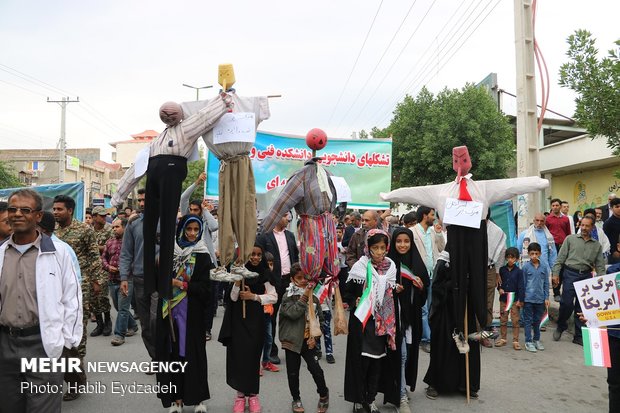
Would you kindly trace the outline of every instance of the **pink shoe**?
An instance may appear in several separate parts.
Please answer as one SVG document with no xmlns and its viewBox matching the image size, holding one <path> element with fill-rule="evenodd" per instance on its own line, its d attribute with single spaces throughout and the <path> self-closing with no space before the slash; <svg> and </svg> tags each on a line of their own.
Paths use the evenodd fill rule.
<svg viewBox="0 0 620 413">
<path fill-rule="evenodd" d="M 237 396 L 235 399 L 233 407 L 233 413 L 243 413 L 245 412 L 245 408 L 246 402 L 244 397 Z"/>
<path fill-rule="evenodd" d="M 258 395 L 254 395 L 256 396 L 250 396 L 249 399 L 249 412 L 252 413 L 261 413 L 261 407 Z"/>
</svg>

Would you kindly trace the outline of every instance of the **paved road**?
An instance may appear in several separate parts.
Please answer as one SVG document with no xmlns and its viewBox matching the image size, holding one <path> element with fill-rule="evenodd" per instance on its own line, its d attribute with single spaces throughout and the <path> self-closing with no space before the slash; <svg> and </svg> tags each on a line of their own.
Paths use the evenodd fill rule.
<svg viewBox="0 0 620 413">
<path fill-rule="evenodd" d="M 467 406 L 463 396 L 440 396 L 435 402 L 426 398 L 423 389 L 427 386 L 421 381 L 429 361 L 428 354 L 421 352 L 417 389 L 411 396 L 412 412 L 456 412 L 470 410 L 479 413 L 493 412 L 522 413 L 527 411 L 554 412 L 607 412 L 607 396 L 606 369 L 584 366 L 582 348 L 571 343 L 572 336 L 566 332 L 560 342 L 553 342 L 550 328 L 542 337 L 547 349 L 543 352 L 533 354 L 523 351 L 516 352 L 510 347 L 491 349 L 483 348 L 480 398 Z M 89 382 L 99 382 L 108 386 L 108 391 L 103 394 L 84 395 L 77 400 L 63 403 L 63 411 L 68 413 L 81 412 L 113 413 L 126 412 L 165 412 L 155 395 L 133 394 L 122 397 L 109 391 L 112 380 L 124 383 L 155 383 L 155 378 L 141 373 L 91 373 L 88 377 Z M 212 398 L 208 403 L 210 412 L 231 412 L 234 393 L 225 383 L 225 348 L 215 340 L 207 344 L 209 371 L 209 382 Z M 123 346 L 111 347 L 109 337 L 88 338 L 88 361 L 149 361 L 139 335 L 127 339 Z M 322 362 L 331 396 L 330 412 L 341 413 L 352 411 L 351 404 L 344 401 L 343 392 L 344 363 L 346 343 L 346 336 L 334 337 L 336 364 L 332 365 Z M 264 413 L 290 412 L 290 398 L 286 379 L 285 366 L 281 365 L 282 371 L 277 373 L 266 372 L 261 383 L 261 400 Z M 302 364 L 301 379 L 302 399 L 308 412 L 313 412 L 318 398 L 310 375 Z M 221 307 L 214 323 L 214 332 L 218 332 L 223 313 Z M 381 406 L 381 412 L 397 412 L 393 406 Z M 194 408 L 186 407 L 185 412 L 192 412 Z"/>
</svg>

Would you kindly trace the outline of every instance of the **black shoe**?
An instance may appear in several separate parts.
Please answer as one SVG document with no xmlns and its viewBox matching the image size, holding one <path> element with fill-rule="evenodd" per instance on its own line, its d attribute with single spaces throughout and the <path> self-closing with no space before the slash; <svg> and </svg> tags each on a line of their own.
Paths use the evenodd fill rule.
<svg viewBox="0 0 620 413">
<path fill-rule="evenodd" d="M 103 332 L 104 328 L 104 324 L 102 314 L 97 314 L 96 317 L 97 326 L 90 334 L 91 338 L 92 337 L 100 336 Z"/>
<path fill-rule="evenodd" d="M 281 361 L 278 355 L 277 354 L 275 355 L 271 355 L 269 359 L 271 363 L 278 365 L 281 364 Z"/>
<path fill-rule="evenodd" d="M 335 359 L 333 355 L 331 354 L 327 354 L 326 356 L 326 360 L 328 364 L 333 364 L 335 363 Z"/>
<path fill-rule="evenodd" d="M 559 295 L 554 295 L 554 301 L 560 303 L 561 301 L 561 296 Z"/>
<path fill-rule="evenodd" d="M 103 336 L 110 336 L 112 332 L 112 325 L 109 311 L 105 313 L 105 317 L 104 326 L 102 332 Z"/>
<path fill-rule="evenodd" d="M 212 336 L 211 331 L 207 331 L 206 334 L 206 338 L 205 336 L 206 341 L 210 341 L 212 340 Z"/>
<path fill-rule="evenodd" d="M 555 341 L 559 341 L 562 335 L 563 331 L 558 328 L 553 333 L 553 340 Z"/>
<path fill-rule="evenodd" d="M 473 399 L 477 400 L 479 397 L 478 392 L 474 391 L 471 391 L 470 394 L 470 398 Z"/>
<path fill-rule="evenodd" d="M 582 346 L 583 346 L 583 342 L 582 337 L 574 337 L 572 342 L 575 344 Z"/>
<path fill-rule="evenodd" d="M 426 388 L 426 397 L 429 399 L 434 400 L 438 397 L 438 393 L 436 389 L 435 389 L 431 386 L 430 386 Z"/>
<path fill-rule="evenodd" d="M 318 360 L 321 360 L 322 358 L 322 353 L 321 351 L 317 351 L 317 356 Z"/>
<path fill-rule="evenodd" d="M 431 348 L 430 342 L 422 342 L 420 345 L 420 349 L 425 352 L 430 354 Z"/>
</svg>

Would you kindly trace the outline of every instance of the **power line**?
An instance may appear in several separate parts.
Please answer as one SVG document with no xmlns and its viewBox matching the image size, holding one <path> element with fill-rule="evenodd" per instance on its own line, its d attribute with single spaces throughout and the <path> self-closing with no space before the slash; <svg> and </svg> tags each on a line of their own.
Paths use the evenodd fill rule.
<svg viewBox="0 0 620 413">
<path fill-rule="evenodd" d="M 444 54 L 438 57 L 438 65 L 443 60 L 442 65 L 435 70 L 429 65 L 425 66 L 421 70 L 417 72 L 417 75 L 407 87 L 406 90 L 410 90 L 415 89 L 429 80 L 428 76 L 434 73 L 436 74 L 456 55 L 456 51 L 451 54 L 445 61 L 444 58 L 452 51 L 459 41 L 467 32 L 484 12 L 484 11 L 488 9 L 493 0 L 490 0 L 470 23 Z M 498 0 L 497 2 L 479 22 L 473 30 L 469 34 L 464 41 L 460 43 L 459 48 L 462 47 L 478 28 L 486 19 L 502 0 Z M 383 124 L 391 114 L 391 110 L 387 113 L 378 124 Z M 447 43 L 439 52 L 440 54 L 448 45 Z M 452 37 L 456 36 L 457 32 L 456 31 Z M 397 102 L 402 98 L 399 98 L 395 101 Z"/>
<path fill-rule="evenodd" d="M 435 4 L 437 0 L 433 0 L 433 1 L 421 20 L 418 24 L 409 38 L 392 64 L 384 76 L 379 84 L 374 90 L 352 123 L 355 124 L 366 108 L 379 89 L 383 84 L 408 46 L 410 42 L 421 26 Z"/>
<path fill-rule="evenodd" d="M 349 83 L 353 73 L 358 63 L 360 57 L 370 34 L 383 3 L 383 0 L 381 1 L 372 21 L 358 54 L 353 66 L 342 89 L 328 121 L 328 125 L 330 125 L 333 117 L 344 93 Z"/>
<path fill-rule="evenodd" d="M 414 0 L 411 6 L 394 34 L 391 39 L 373 70 L 363 86 L 359 90 L 359 92 L 353 102 L 349 107 L 343 117 L 341 117 L 340 121 L 337 126 L 336 130 L 340 129 L 342 122 L 348 115 L 352 108 L 357 102 L 361 94 L 370 81 L 374 75 L 376 71 L 392 44 L 394 40 L 404 24 L 416 3 L 418 0 Z"/>
<path fill-rule="evenodd" d="M 381 105 L 376 112 L 379 113 L 383 113 L 382 110 L 388 102 L 390 102 L 399 90 L 403 89 L 403 86 L 407 84 L 409 85 L 408 80 L 409 78 L 419 66 L 433 46 L 433 43 L 429 43 L 428 47 L 420 57 L 404 79 L 399 84 L 389 95 L 391 97 L 386 99 Z M 452 15 L 446 22 L 436 35 L 435 38 L 439 37 L 457 14 L 461 8 L 466 3 L 462 2 Z M 457 25 L 453 25 L 446 35 L 439 44 L 438 47 L 444 44 Z M 476 0 L 473 0 L 462 14 L 466 14 L 470 7 L 474 4 Z M 484 0 L 479 0 L 478 4 L 479 4 Z M 409 88 L 405 86 L 405 90 Z"/>
<path fill-rule="evenodd" d="M 50 84 L 40 80 L 32 76 L 22 72 L 16 69 L 0 63 L 0 70 L 4 71 L 12 75 L 20 78 L 36 85 L 47 89 L 53 93 L 67 95 L 76 95 L 75 93 L 69 92 L 56 87 Z"/>
</svg>

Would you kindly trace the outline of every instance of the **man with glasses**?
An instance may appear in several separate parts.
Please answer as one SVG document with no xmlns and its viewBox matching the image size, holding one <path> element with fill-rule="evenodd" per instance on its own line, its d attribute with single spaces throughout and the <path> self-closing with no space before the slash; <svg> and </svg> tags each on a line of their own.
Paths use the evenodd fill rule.
<svg viewBox="0 0 620 413">
<path fill-rule="evenodd" d="M 21 372 L 21 359 L 43 358 L 58 359 L 65 349 L 75 348 L 79 344 L 82 334 L 82 311 L 80 287 L 67 246 L 38 231 L 36 227 L 42 216 L 42 199 L 37 193 L 29 189 L 19 189 L 10 195 L 8 201 L 8 218 L 13 234 L 0 248 L 0 387 L 3 393 L 0 412 L 56 412 L 61 410 L 63 372 Z M 59 391 L 33 391 L 27 389 L 48 386 Z"/>
</svg>

